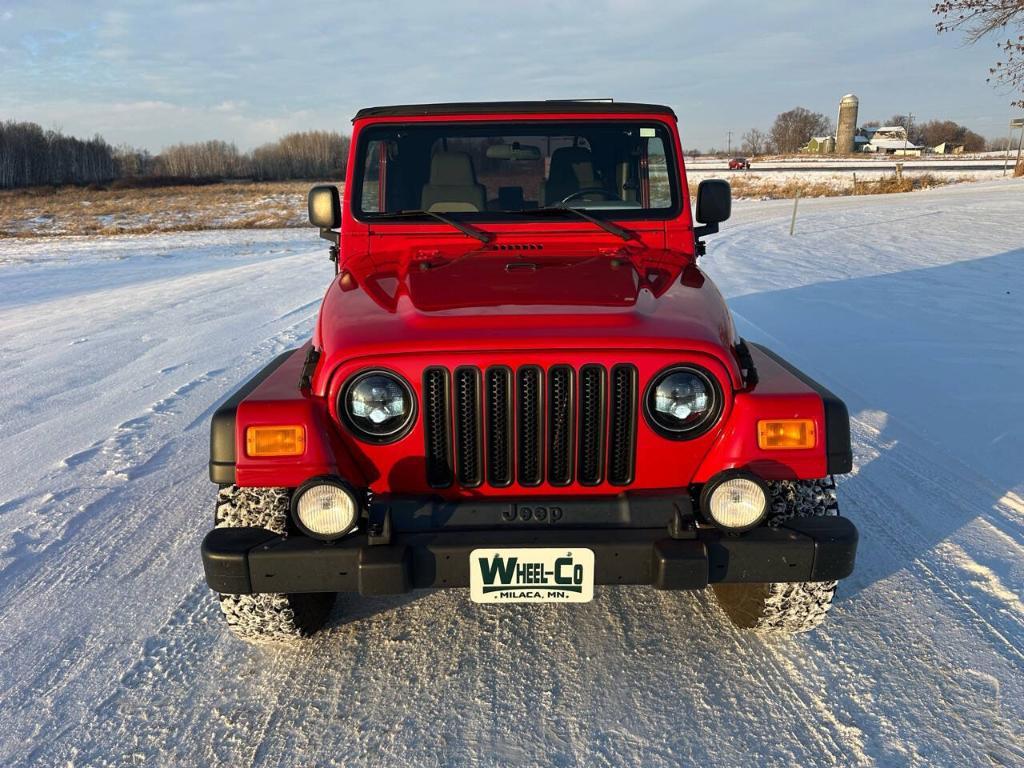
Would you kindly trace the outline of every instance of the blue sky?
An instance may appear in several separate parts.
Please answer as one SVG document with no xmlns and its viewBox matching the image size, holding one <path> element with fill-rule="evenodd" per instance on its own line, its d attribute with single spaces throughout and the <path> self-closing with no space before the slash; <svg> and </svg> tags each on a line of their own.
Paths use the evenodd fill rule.
<svg viewBox="0 0 1024 768">
<path fill-rule="evenodd" d="M 0 0 L 0 119 L 30 120 L 77 135 L 100 133 L 114 143 L 126 142 L 155 150 L 174 142 L 223 137 L 247 149 L 295 129 L 322 128 L 347 129 L 354 110 L 374 104 L 459 100 L 601 97 L 670 104 L 680 116 L 686 147 L 725 146 L 727 130 L 737 137 L 751 127 L 767 128 L 777 113 L 798 105 L 835 116 L 839 98 L 849 91 L 860 96 L 862 121 L 910 111 L 920 118 L 952 118 L 987 136 L 1005 135 L 1011 97 L 990 88 L 984 78 L 998 51 L 989 40 L 966 48 L 955 35 L 936 36 L 930 0 L 790 1 L 763 2 L 607 0 L 483 3 L 460 0 L 385 3 L 137 0 L 82 1 Z"/>
</svg>

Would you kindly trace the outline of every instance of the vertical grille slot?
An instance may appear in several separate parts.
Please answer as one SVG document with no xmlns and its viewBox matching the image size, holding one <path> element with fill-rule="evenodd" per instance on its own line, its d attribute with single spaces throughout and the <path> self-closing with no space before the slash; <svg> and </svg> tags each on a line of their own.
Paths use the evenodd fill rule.
<svg viewBox="0 0 1024 768">
<path fill-rule="evenodd" d="M 432 487 L 441 488 L 450 486 L 453 479 L 449 409 L 450 397 L 449 377 L 446 369 L 435 367 L 425 369 L 423 384 L 423 406 L 427 481 Z"/>
<path fill-rule="evenodd" d="M 633 482 L 635 466 L 635 451 L 637 420 L 637 369 L 631 365 L 615 365 L 611 372 L 610 413 L 610 424 L 608 446 L 608 481 L 616 485 L 625 485 Z"/>
<path fill-rule="evenodd" d="M 513 478 L 512 457 L 512 414 L 511 389 L 511 371 L 504 367 L 492 367 L 487 369 L 485 376 L 486 442 L 486 463 L 487 481 L 491 486 L 503 487 L 511 484 Z"/>
<path fill-rule="evenodd" d="M 579 371 L 579 388 L 578 441 L 577 446 L 579 482 L 584 485 L 597 485 L 602 481 L 604 465 L 606 422 L 606 382 L 605 369 L 599 365 L 585 365 Z"/>
<path fill-rule="evenodd" d="M 573 477 L 574 401 L 573 392 L 573 371 L 568 365 L 558 365 L 550 367 L 548 375 L 548 456 L 548 479 L 551 484 L 558 486 L 571 484 Z"/>
<path fill-rule="evenodd" d="M 471 367 L 458 367 L 454 373 L 456 456 L 456 471 L 459 484 L 466 487 L 475 487 L 482 483 L 482 465 L 480 385 L 480 374 L 478 369 Z"/>
<path fill-rule="evenodd" d="M 542 413 L 543 399 L 542 376 L 540 368 L 536 366 L 524 366 L 517 371 L 516 382 L 517 396 L 516 400 L 517 458 L 519 483 L 524 486 L 535 486 L 541 484 L 543 477 L 543 426 Z"/>
</svg>

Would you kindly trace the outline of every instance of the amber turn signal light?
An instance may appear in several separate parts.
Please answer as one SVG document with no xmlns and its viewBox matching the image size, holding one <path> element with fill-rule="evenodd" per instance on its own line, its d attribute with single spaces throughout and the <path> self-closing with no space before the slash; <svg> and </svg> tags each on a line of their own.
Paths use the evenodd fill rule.
<svg viewBox="0 0 1024 768">
<path fill-rule="evenodd" d="M 807 449 L 815 447 L 816 437 L 815 422 L 810 419 L 779 419 L 775 420 L 763 420 L 758 422 L 758 444 L 760 449 L 765 450 L 794 449 Z"/>
<path fill-rule="evenodd" d="M 289 425 L 285 426 L 251 426 L 246 429 L 246 446 L 247 454 L 252 457 L 270 457 L 293 456 L 301 455 L 305 449 L 305 431 L 302 425 Z"/>
</svg>

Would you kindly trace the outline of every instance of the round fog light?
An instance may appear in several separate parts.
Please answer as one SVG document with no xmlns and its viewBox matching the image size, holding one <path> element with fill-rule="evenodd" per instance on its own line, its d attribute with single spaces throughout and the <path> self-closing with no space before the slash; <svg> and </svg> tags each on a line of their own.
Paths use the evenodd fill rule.
<svg viewBox="0 0 1024 768">
<path fill-rule="evenodd" d="M 750 473 L 729 473 L 706 484 L 701 494 L 701 507 L 710 520 L 721 528 L 737 532 L 749 529 L 761 523 L 767 514 L 769 497 L 767 488 L 763 481 Z"/>
<path fill-rule="evenodd" d="M 312 537 L 324 540 L 332 540 L 342 537 L 355 527 L 359 514 L 359 506 L 353 492 L 341 482 L 332 478 L 318 478 L 308 482 L 297 490 L 292 504 L 293 518 L 300 529 Z"/>
</svg>

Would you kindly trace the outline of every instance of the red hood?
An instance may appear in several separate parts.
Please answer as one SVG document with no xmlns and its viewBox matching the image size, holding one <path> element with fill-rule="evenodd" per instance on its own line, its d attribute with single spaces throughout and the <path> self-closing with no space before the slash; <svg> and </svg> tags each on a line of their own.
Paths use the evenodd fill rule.
<svg viewBox="0 0 1024 768">
<path fill-rule="evenodd" d="M 724 301 L 714 284 L 680 254 L 658 249 L 621 247 L 598 252 L 543 254 L 482 249 L 448 256 L 435 249 L 417 258 L 377 255 L 358 264 L 346 264 L 346 271 L 331 283 L 322 305 L 314 343 L 324 353 L 314 390 L 324 393 L 330 374 L 338 365 L 355 358 L 417 352 L 556 349 L 666 349 L 707 353 L 719 359 L 739 384 L 739 372 L 729 349 L 735 341 L 732 320 Z"/>
</svg>

